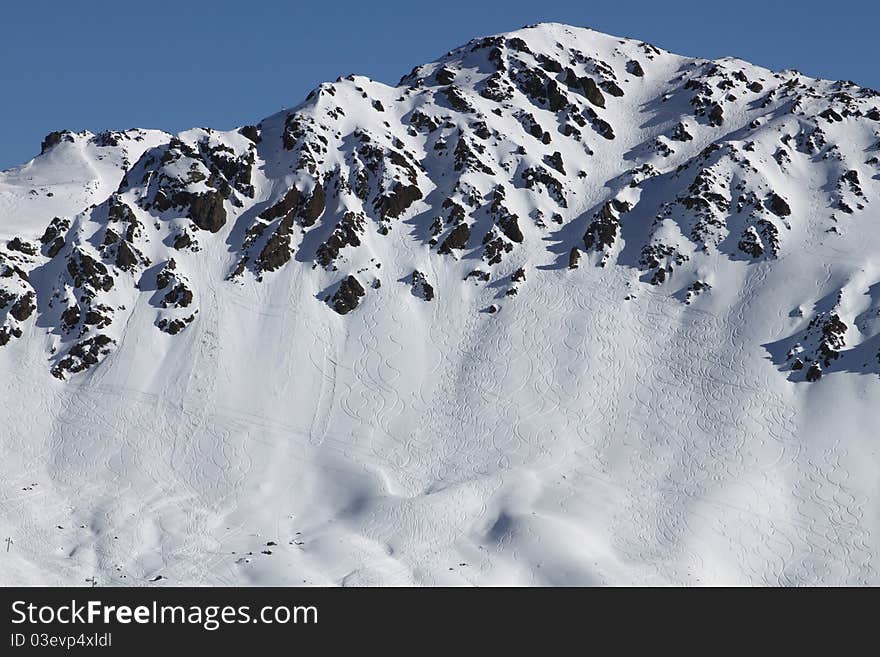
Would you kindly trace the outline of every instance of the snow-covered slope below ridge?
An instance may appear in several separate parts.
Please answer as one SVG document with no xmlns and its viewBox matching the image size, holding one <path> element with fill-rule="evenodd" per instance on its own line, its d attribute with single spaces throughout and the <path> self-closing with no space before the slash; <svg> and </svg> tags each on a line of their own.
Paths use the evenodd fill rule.
<svg viewBox="0 0 880 657">
<path fill-rule="evenodd" d="M 544 24 L 472 42 L 412 71 L 394 88 L 356 75 L 320 86 L 299 106 L 236 131 L 52 133 L 37 158 L 0 176 L 0 371 L 6 383 L 0 408 L 0 534 L 14 540 L 0 570 L 2 584 L 706 584 L 877 584 L 880 546 L 877 410 L 880 399 L 880 97 L 851 83 L 810 79 L 793 71 L 775 73 L 736 59 L 693 60 L 642 43 L 557 24 Z"/>
</svg>

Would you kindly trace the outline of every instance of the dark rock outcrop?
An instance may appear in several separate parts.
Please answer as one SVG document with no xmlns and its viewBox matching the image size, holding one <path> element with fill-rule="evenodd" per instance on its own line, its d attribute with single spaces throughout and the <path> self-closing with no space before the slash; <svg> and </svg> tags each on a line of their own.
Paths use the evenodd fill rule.
<svg viewBox="0 0 880 657">
<path fill-rule="evenodd" d="M 325 196 L 323 188 L 320 184 L 316 184 L 315 188 L 309 198 L 303 206 L 299 214 L 300 221 L 303 227 L 311 227 L 323 213 L 325 208 Z"/>
<path fill-rule="evenodd" d="M 44 154 L 53 147 L 66 139 L 71 141 L 70 133 L 67 131 L 54 131 L 45 136 L 41 144 L 41 154 Z"/>
<path fill-rule="evenodd" d="M 7 248 L 10 250 L 19 252 L 31 256 L 35 255 L 37 251 L 36 247 L 31 243 L 21 240 L 18 236 L 7 242 Z"/>
<path fill-rule="evenodd" d="M 128 271 L 132 270 L 138 262 L 137 256 L 128 242 L 123 240 L 119 244 L 115 261 L 116 265 L 121 269 Z"/>
<path fill-rule="evenodd" d="M 212 191 L 190 195 L 189 216 L 193 223 L 201 229 L 215 234 L 225 225 L 227 216 L 223 196 L 218 192 Z"/>
<path fill-rule="evenodd" d="M 63 380 L 67 372 L 73 374 L 84 370 L 98 363 L 101 357 L 109 353 L 110 347 L 115 341 L 105 335 L 99 334 L 75 344 L 69 351 L 66 357 L 62 358 L 52 369 L 51 373 L 56 377 Z"/>
<path fill-rule="evenodd" d="M 332 308 L 340 315 L 344 315 L 355 309 L 359 305 L 361 297 L 366 293 L 363 287 L 354 276 L 349 275 L 347 278 L 343 279 L 334 295 L 330 299 Z"/>
<path fill-rule="evenodd" d="M 790 216 L 791 212 L 789 204 L 780 196 L 774 192 L 770 194 L 767 200 L 767 208 L 776 215 L 780 217 Z"/>
<path fill-rule="evenodd" d="M 365 222 L 363 215 L 347 212 L 340 221 L 327 241 L 318 247 L 316 254 L 317 261 L 323 266 L 329 266 L 337 257 L 340 251 L 347 246 L 360 246 L 360 235 L 363 231 Z"/>
<path fill-rule="evenodd" d="M 35 297 L 34 292 L 28 292 L 20 297 L 12 306 L 9 312 L 10 315 L 20 322 L 22 322 L 28 319 L 36 308 Z"/>
<path fill-rule="evenodd" d="M 440 246 L 438 250 L 439 254 L 447 254 L 451 253 L 453 249 L 460 250 L 466 248 L 467 244 L 470 239 L 471 232 L 468 224 L 464 223 L 460 223 L 452 230 Z"/>
<path fill-rule="evenodd" d="M 644 77 L 644 71 L 640 63 L 636 60 L 628 60 L 626 67 L 627 72 L 637 77 Z"/>
<path fill-rule="evenodd" d="M 384 195 L 377 198 L 376 205 L 377 211 L 384 217 L 393 218 L 397 218 L 415 202 L 423 197 L 421 190 L 415 185 L 406 185 L 400 182 L 396 182 L 390 194 Z"/>
<path fill-rule="evenodd" d="M 427 280 L 425 274 L 417 270 L 411 274 L 410 279 L 412 294 L 426 301 L 431 301 L 434 297 L 434 288 Z"/>
<path fill-rule="evenodd" d="M 262 140 L 258 126 L 250 125 L 241 128 L 240 133 L 255 144 L 259 144 Z"/>
</svg>

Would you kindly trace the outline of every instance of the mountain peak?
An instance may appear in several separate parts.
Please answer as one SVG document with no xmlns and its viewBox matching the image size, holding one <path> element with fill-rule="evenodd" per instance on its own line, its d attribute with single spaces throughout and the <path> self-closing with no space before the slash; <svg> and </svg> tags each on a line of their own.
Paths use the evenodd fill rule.
<svg viewBox="0 0 880 657">
<path fill-rule="evenodd" d="M 123 325 L 99 298 L 107 293 L 96 280 L 84 291 L 77 270 L 83 257 L 116 284 L 127 286 L 134 305 L 145 274 L 157 263 L 175 260 L 182 281 L 203 250 L 216 251 L 210 274 L 229 285 L 269 281 L 279 269 L 307 262 L 318 268 L 316 297 L 334 307 L 334 291 L 347 274 L 378 282 L 372 263 L 399 259 L 398 231 L 410 242 L 406 266 L 421 271 L 439 268 L 461 281 L 480 260 L 490 276 L 503 278 L 527 263 L 550 269 L 618 263 L 652 286 L 688 288 L 746 260 L 761 262 L 800 251 L 806 235 L 841 234 L 840 216 L 861 213 L 871 199 L 871 173 L 860 154 L 876 145 L 876 93 L 849 84 L 807 79 L 794 72 L 774 73 L 730 57 L 715 62 L 679 57 L 648 45 L 554 22 L 474 40 L 431 63 L 417 67 L 394 88 L 355 74 L 316 87 L 303 104 L 235 132 L 192 129 L 173 136 L 155 132 L 53 133 L 43 142 L 43 153 L 25 170 L 49 172 L 45 182 L 82 172 L 63 207 L 52 191 L 15 191 L 24 170 L 4 173 L 5 193 L 40 218 L 16 228 L 16 236 L 31 244 L 47 230 L 58 236 L 40 249 L 8 254 L 9 263 L 23 271 L 59 260 L 59 278 L 39 293 L 26 282 L 9 296 L 65 298 L 81 320 L 70 326 L 55 312 L 53 373 L 64 379 L 65 355 L 99 334 L 115 345 L 122 338 L 110 329 Z M 807 195 L 801 171 L 806 167 L 838 181 L 828 194 L 829 216 L 797 222 Z M 191 291 L 192 303 L 172 319 L 194 322 L 199 291 Z M 20 321 L 7 317 L 5 341 L 21 332 Z M 104 306 L 101 322 L 84 322 L 92 306 Z M 171 320 L 163 300 L 155 324 L 160 329 Z"/>
<path fill-rule="evenodd" d="M 553 530 L 557 510 L 614 498 L 622 511 L 596 530 L 620 556 L 602 562 L 608 573 L 644 558 L 657 581 L 685 581 L 673 554 L 643 544 L 649 528 L 687 552 L 723 542 L 730 562 L 690 561 L 737 572 L 736 582 L 789 575 L 773 544 L 727 545 L 732 533 L 688 535 L 696 499 L 735 524 L 729 509 L 749 509 L 742 531 L 753 539 L 767 517 L 789 552 L 821 537 L 799 532 L 815 520 L 798 512 L 816 464 L 850 460 L 830 447 L 836 421 L 862 446 L 874 418 L 860 401 L 880 396 L 880 235 L 875 226 L 880 190 L 880 100 L 877 93 L 844 81 L 814 80 L 794 71 L 773 72 L 732 57 L 714 61 L 678 56 L 645 43 L 551 22 L 473 40 L 413 70 L 394 87 L 353 74 L 318 86 L 301 104 L 232 131 L 52 133 L 35 160 L 0 175 L 0 370 L 35 397 L 21 401 L 43 441 L 129 476 L 135 463 L 173 478 L 197 471 L 197 527 L 230 526 L 215 500 L 251 494 L 272 508 L 291 491 L 270 475 L 296 461 L 348 472 L 353 487 L 338 498 L 323 470 L 303 483 L 332 501 L 315 505 L 313 529 L 332 518 L 363 508 L 371 518 L 414 517 L 413 543 L 401 546 L 375 526 L 351 528 L 365 553 L 383 562 L 402 549 L 413 579 L 425 509 L 461 505 L 471 528 L 424 527 L 451 552 Z M 840 582 L 874 580 L 874 573 L 848 561 L 869 543 L 859 526 L 844 523 L 840 545 L 821 545 Z M 826 500 L 861 500 L 875 493 L 836 474 Z M 575 488 L 557 498 L 542 471 Z M 250 460 L 269 474 L 266 489 L 244 465 Z M 800 483 L 780 493 L 774 486 L 787 480 L 789 465 Z M 148 494 L 151 486 L 141 471 L 130 490 Z M 856 501 L 839 513 L 862 514 Z M 730 503 L 730 489 L 750 489 Z"/>
</svg>

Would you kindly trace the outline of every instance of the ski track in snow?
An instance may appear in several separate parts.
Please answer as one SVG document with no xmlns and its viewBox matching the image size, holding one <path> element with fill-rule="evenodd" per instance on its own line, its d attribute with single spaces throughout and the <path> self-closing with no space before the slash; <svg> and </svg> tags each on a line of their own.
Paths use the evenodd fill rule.
<svg viewBox="0 0 880 657">
<path fill-rule="evenodd" d="M 552 285 L 533 285 L 534 305 L 504 304 L 496 319 L 471 311 L 452 324 L 433 323 L 424 369 L 406 359 L 407 321 L 379 297 L 368 302 L 343 358 L 337 361 L 339 339 L 323 326 L 313 347 L 284 366 L 291 377 L 310 375 L 316 399 L 312 419 L 296 427 L 217 405 L 216 387 L 224 378 L 218 295 L 208 295 L 190 338 L 196 343 L 191 362 L 171 388 L 185 395 L 148 395 L 107 383 L 99 368 L 90 384 L 64 386 L 53 402 L 31 381 L 15 382 L 47 411 L 56 403 L 53 456 L 44 475 L 6 478 L 5 517 L 22 517 L 14 532 L 49 546 L 65 542 L 65 554 L 40 555 L 57 581 L 144 582 L 158 572 L 174 583 L 213 584 L 263 580 L 243 572 L 260 557 L 254 537 L 276 537 L 293 528 L 275 517 L 265 527 L 248 526 L 259 503 L 246 497 L 255 482 L 296 476 L 296 468 L 270 472 L 267 454 L 295 452 L 300 465 L 330 450 L 347 466 L 329 477 L 373 480 L 364 491 L 325 518 L 307 519 L 319 541 L 344 540 L 352 547 L 334 566 L 330 581 L 345 584 L 488 582 L 514 573 L 525 584 L 555 583 L 566 576 L 582 583 L 626 581 L 645 584 L 718 582 L 755 584 L 866 583 L 876 582 L 872 539 L 863 526 L 867 499 L 852 488 L 841 440 L 813 450 L 798 440 L 794 410 L 768 380 L 775 370 L 744 352 L 738 339 L 766 272 L 756 267 L 746 282 L 739 307 L 726 320 L 651 292 L 637 314 L 622 302 L 623 283 L 585 270 L 587 281 L 557 277 Z M 539 554 L 551 536 L 540 530 L 531 514 L 590 527 L 590 543 L 602 545 L 589 569 L 569 554 L 580 570 L 542 575 Z M 36 524 L 32 509 L 57 495 L 59 500 L 85 501 L 71 509 L 55 508 L 62 530 Z M 40 447 L 22 440 L 16 451 L 24 472 L 40 472 Z M 250 564 L 237 564 L 231 545 L 256 551 Z M 29 479 L 42 480 L 38 495 L 14 495 Z M 315 581 L 306 557 L 292 567 L 304 580 Z M 512 500 L 536 480 L 543 482 L 526 502 Z M 294 497 L 299 487 L 276 482 L 276 491 Z M 623 368 L 622 343 L 637 365 Z M 470 565 L 451 576 L 444 563 Z M 106 474 L 102 482 L 88 475 L 96 466 Z M 433 313 L 452 312 L 438 303 Z M 224 518 L 235 508 L 236 523 Z M 594 508 L 588 496 L 599 490 Z"/>
</svg>

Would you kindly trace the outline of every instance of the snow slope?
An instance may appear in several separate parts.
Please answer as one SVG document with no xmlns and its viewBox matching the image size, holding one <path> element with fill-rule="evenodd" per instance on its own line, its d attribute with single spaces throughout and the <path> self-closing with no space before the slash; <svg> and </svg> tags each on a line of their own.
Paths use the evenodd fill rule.
<svg viewBox="0 0 880 657">
<path fill-rule="evenodd" d="M 0 413 L 0 535 L 14 539 L 0 570 L 1 584 L 137 585 L 302 585 L 876 584 L 880 547 L 877 418 L 880 389 L 880 96 L 852 83 L 810 79 L 794 71 L 772 72 L 736 59 L 693 60 L 635 41 L 555 23 L 474 41 L 410 72 L 395 88 L 356 75 L 321 85 L 301 105 L 235 131 L 52 133 L 34 161 L 0 174 L 0 371 L 6 383 Z"/>
</svg>

